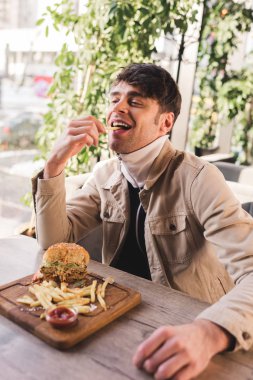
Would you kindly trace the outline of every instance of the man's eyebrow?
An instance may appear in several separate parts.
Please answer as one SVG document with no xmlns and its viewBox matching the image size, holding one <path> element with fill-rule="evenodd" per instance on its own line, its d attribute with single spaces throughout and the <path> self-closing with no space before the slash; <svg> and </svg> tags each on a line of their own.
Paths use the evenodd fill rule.
<svg viewBox="0 0 253 380">
<path fill-rule="evenodd" d="M 144 95 L 141 93 L 137 91 L 130 91 L 125 95 L 132 97 L 130 96 L 135 97 L 140 97 L 144 98 Z M 110 96 L 114 96 L 121 95 L 122 93 L 118 91 L 113 91 L 109 93 Z"/>
</svg>

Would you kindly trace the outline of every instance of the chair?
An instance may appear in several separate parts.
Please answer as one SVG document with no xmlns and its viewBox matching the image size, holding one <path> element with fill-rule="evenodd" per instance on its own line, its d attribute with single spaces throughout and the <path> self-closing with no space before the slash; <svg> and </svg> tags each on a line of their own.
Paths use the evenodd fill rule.
<svg viewBox="0 0 253 380">
<path fill-rule="evenodd" d="M 236 182 L 247 185 L 252 185 L 253 187 L 253 166 L 236 165 L 236 164 L 225 162 L 214 162 L 213 164 L 222 172 L 226 180 Z"/>
<path fill-rule="evenodd" d="M 253 216 L 253 202 L 246 202 L 248 203 L 243 203 L 242 206 L 242 208 L 246 211 L 252 216 Z"/>
</svg>

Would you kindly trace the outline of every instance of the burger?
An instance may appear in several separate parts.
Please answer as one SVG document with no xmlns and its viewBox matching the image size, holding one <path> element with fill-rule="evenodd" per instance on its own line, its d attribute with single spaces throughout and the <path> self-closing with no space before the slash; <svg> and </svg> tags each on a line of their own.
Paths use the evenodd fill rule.
<svg viewBox="0 0 253 380">
<path fill-rule="evenodd" d="M 87 266 L 89 262 L 90 257 L 88 252 L 82 247 L 74 243 L 58 243 L 49 247 L 46 251 L 43 256 L 42 264 L 40 268 L 40 272 L 42 273 L 45 280 L 52 280 L 71 283 L 76 281 L 83 280 L 87 272 Z"/>
</svg>

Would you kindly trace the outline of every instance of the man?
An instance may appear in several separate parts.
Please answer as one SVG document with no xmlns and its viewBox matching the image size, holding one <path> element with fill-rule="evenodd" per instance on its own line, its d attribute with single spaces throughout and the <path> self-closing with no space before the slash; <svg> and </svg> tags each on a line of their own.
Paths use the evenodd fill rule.
<svg viewBox="0 0 253 380">
<path fill-rule="evenodd" d="M 37 217 L 37 238 L 43 248 L 60 241 L 78 241 L 99 224 L 103 224 L 103 261 L 108 264 L 185 292 L 196 298 L 213 303 L 190 324 L 179 326 L 166 326 L 160 328 L 141 344 L 133 358 L 134 364 L 154 375 L 156 379 L 190 379 L 201 372 L 216 353 L 239 348 L 249 349 L 253 342 L 253 309 L 252 305 L 253 287 L 253 222 L 250 216 L 241 209 L 217 168 L 188 153 L 176 151 L 169 141 L 168 136 L 180 111 L 181 98 L 177 85 L 166 70 L 151 64 L 131 64 L 120 73 L 111 88 L 107 124 L 109 130 L 109 146 L 118 154 L 114 158 L 100 163 L 95 167 L 90 179 L 72 200 L 65 207 L 64 169 L 69 158 L 79 152 L 83 146 L 97 145 L 99 135 L 107 130 L 95 117 L 89 116 L 71 122 L 66 131 L 55 145 L 42 173 L 34 181 L 34 194 Z"/>
</svg>

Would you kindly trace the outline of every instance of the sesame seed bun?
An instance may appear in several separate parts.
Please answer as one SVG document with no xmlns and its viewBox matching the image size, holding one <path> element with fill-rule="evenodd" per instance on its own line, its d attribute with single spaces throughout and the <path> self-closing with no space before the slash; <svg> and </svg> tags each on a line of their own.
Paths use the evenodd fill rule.
<svg viewBox="0 0 253 380">
<path fill-rule="evenodd" d="M 43 259 L 43 261 L 50 262 L 60 261 L 66 264 L 66 263 L 70 263 L 83 264 L 88 265 L 90 257 L 88 252 L 82 247 L 77 244 L 73 243 L 58 243 L 49 247 L 44 254 Z"/>
</svg>

